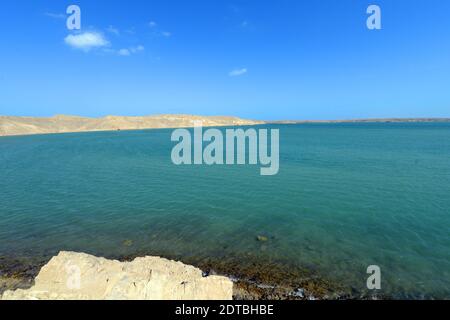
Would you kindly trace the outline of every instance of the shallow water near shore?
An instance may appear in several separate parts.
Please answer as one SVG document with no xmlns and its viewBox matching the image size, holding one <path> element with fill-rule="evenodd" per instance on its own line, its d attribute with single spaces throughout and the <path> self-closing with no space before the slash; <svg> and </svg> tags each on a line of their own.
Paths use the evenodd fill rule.
<svg viewBox="0 0 450 320">
<path fill-rule="evenodd" d="M 172 257 L 188 262 L 222 261 L 224 265 L 282 266 L 305 270 L 348 288 L 357 293 L 366 292 L 367 266 L 379 265 L 382 273 L 382 288 L 378 294 L 399 298 L 449 298 L 450 289 L 450 123 L 353 123 L 349 124 L 318 124 L 261 126 L 280 129 L 280 173 L 275 176 L 260 176 L 258 166 L 174 166 L 171 161 L 171 130 L 154 130 L 65 134 L 0 138 L 0 257 L 7 259 L 44 259 L 62 250 L 80 251 L 107 257 L 120 257 L 151 254 Z M 265 236 L 268 241 L 257 241 L 258 236 Z"/>
</svg>

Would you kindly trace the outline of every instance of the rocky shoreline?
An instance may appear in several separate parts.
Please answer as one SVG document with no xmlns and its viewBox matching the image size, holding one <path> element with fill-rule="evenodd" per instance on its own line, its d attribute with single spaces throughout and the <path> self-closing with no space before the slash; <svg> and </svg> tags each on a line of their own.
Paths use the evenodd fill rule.
<svg viewBox="0 0 450 320">
<path fill-rule="evenodd" d="M 82 253 L 68 252 L 60 252 L 57 256 L 53 257 L 40 271 L 30 288 L 23 289 L 7 290 L 1 296 L 1 300 L 231 300 L 233 293 L 233 283 L 229 278 L 216 275 L 206 275 L 199 269 L 192 266 L 158 257 L 148 257 L 137 258 L 130 262 L 123 262 L 101 258 Z"/>
<path fill-rule="evenodd" d="M 210 259 L 197 260 L 193 259 L 183 259 L 183 262 L 198 269 L 203 278 L 219 276 L 233 282 L 231 298 L 238 300 L 305 300 L 328 299 L 332 300 L 347 299 L 372 299 L 373 297 L 364 296 L 350 288 L 346 288 L 313 274 L 307 270 L 296 268 L 275 263 L 259 263 L 252 261 L 238 263 L 238 262 Z M 29 289 L 36 283 L 34 279 L 44 265 L 49 265 L 46 261 L 31 263 L 18 261 L 0 264 L 0 297 L 6 290 Z M 129 256 L 117 258 L 124 263 L 129 263 L 141 258 L 137 256 Z"/>
</svg>

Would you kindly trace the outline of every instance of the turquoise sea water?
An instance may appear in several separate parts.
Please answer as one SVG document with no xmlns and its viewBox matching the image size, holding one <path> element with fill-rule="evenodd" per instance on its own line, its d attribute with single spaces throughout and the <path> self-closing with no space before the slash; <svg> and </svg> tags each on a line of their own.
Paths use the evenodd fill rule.
<svg viewBox="0 0 450 320">
<path fill-rule="evenodd" d="M 382 273 L 382 293 L 398 297 L 450 297 L 450 123 L 322 124 L 268 126 L 280 129 L 280 173 L 275 176 L 259 176 L 259 166 L 174 166 L 171 161 L 171 130 L 85 133 L 0 138 L 0 257 L 48 256 L 62 250 L 74 250 L 109 256 L 152 253 L 190 258 L 197 257 L 252 259 L 262 262 L 271 261 L 307 268 L 358 290 L 364 290 L 367 278 L 366 269 L 368 265 L 380 265 Z M 260 234 L 270 239 L 263 245 L 254 239 Z M 124 245 L 124 240 L 132 240 L 132 245 Z"/>
</svg>

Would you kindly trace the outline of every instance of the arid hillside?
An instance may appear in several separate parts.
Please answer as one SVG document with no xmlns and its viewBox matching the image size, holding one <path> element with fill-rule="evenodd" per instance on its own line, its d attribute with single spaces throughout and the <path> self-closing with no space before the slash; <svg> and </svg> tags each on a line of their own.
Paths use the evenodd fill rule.
<svg viewBox="0 0 450 320">
<path fill-rule="evenodd" d="M 236 126 L 264 124 L 260 121 L 246 120 L 234 117 L 215 116 L 211 117 L 187 115 L 161 115 L 136 117 L 114 116 L 109 116 L 102 118 L 89 118 L 74 116 L 58 115 L 50 118 L 0 116 L 0 136 L 23 135 L 58 133 L 79 132 L 102 131 L 130 130 L 160 128 L 172 128 L 193 127 L 197 121 L 201 121 L 204 127 L 219 126 Z"/>
</svg>

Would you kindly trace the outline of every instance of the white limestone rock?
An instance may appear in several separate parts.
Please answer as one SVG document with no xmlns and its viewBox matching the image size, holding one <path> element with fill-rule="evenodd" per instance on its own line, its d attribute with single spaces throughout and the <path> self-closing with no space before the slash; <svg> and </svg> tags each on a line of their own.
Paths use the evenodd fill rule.
<svg viewBox="0 0 450 320">
<path fill-rule="evenodd" d="M 233 285 L 232 281 L 226 277 L 218 276 L 203 277 L 200 269 L 177 262 L 157 257 L 148 257 L 138 258 L 131 262 L 122 262 L 95 257 L 87 254 L 70 252 L 61 252 L 58 256 L 54 257 L 41 270 L 35 280 L 35 284 L 32 288 L 25 290 L 6 291 L 1 298 L 5 300 L 228 300 L 232 300 Z"/>
</svg>

